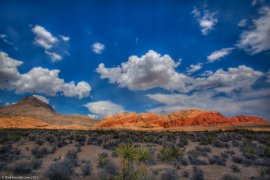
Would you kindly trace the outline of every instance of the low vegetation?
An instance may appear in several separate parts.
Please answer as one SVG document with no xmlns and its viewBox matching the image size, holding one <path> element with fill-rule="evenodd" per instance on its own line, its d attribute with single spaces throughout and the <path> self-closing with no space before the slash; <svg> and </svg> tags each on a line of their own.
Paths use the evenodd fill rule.
<svg viewBox="0 0 270 180">
<path fill-rule="evenodd" d="M 94 179 L 115 180 L 119 179 L 124 180 L 144 180 L 163 179 L 167 180 L 180 179 L 209 179 L 213 178 L 220 179 L 269 179 L 270 175 L 270 133 L 262 132 L 256 133 L 247 131 L 188 132 L 190 133 L 176 132 L 159 132 L 119 131 L 74 131 L 60 130 L 56 131 L 44 130 L 0 130 L 0 175 L 38 175 L 42 179 L 60 180 L 63 179 Z"/>
</svg>

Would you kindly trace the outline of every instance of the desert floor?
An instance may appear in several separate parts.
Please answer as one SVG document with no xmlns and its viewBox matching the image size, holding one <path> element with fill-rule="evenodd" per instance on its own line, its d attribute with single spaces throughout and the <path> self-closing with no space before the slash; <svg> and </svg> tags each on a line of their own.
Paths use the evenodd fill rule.
<svg viewBox="0 0 270 180">
<path fill-rule="evenodd" d="M 208 180 L 223 179 L 270 179 L 270 132 L 264 132 L 237 131 L 197 132 L 154 132 L 118 131 L 75 131 L 53 130 L 13 130 L 0 130 L 0 176 L 3 179 L 11 177 L 29 177 L 33 179 L 146 179 L 204 179 Z M 144 161 L 140 161 L 137 157 L 130 158 L 130 173 L 127 177 L 123 175 L 123 157 L 119 150 L 120 145 L 130 145 L 134 150 L 144 148 L 150 154 Z M 145 163 L 146 173 L 141 173 L 142 162 Z"/>
</svg>

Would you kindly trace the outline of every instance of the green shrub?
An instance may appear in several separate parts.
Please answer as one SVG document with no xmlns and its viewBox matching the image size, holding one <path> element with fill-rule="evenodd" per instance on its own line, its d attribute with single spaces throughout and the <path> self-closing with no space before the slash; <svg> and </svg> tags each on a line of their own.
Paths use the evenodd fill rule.
<svg viewBox="0 0 270 180">
<path fill-rule="evenodd" d="M 162 147 L 164 148 L 160 151 L 159 155 L 159 159 L 162 161 L 170 161 L 175 160 L 175 159 L 180 157 L 180 158 L 184 156 L 184 149 L 178 147 L 172 146 L 170 147 Z"/>
</svg>

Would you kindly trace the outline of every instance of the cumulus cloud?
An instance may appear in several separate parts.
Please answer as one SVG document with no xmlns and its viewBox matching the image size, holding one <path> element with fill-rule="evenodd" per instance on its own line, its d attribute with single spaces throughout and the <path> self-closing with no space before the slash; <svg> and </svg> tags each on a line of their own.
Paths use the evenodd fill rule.
<svg viewBox="0 0 270 180">
<path fill-rule="evenodd" d="M 219 60 L 219 59 L 224 57 L 231 53 L 233 49 L 234 48 L 224 48 L 220 50 L 218 50 L 213 52 L 208 56 L 207 57 L 208 62 L 213 62 Z"/>
<path fill-rule="evenodd" d="M 195 17 L 199 24 L 201 28 L 201 31 L 203 35 L 207 35 L 214 27 L 218 21 L 218 19 L 216 17 L 216 12 L 209 12 L 209 11 L 205 9 L 201 10 L 195 7 L 192 12 L 193 16 Z"/>
<path fill-rule="evenodd" d="M 15 81 L 19 79 L 20 78 L 20 74 L 17 68 L 24 63 L 21 61 L 16 60 L 9 57 L 6 53 L 2 52 L 0 52 L 0 88 L 10 88 L 10 84 Z"/>
<path fill-rule="evenodd" d="M 90 85 L 83 81 L 78 83 L 77 85 L 72 81 L 68 83 L 66 83 L 63 79 L 59 78 L 59 76 L 60 70 L 50 70 L 45 68 L 39 67 L 35 67 L 28 72 L 29 73 L 21 74 L 21 78 L 14 83 L 13 84 L 15 85 L 16 89 L 16 93 L 26 93 L 28 92 L 46 94 L 52 96 L 54 96 L 58 93 L 63 93 L 65 96 L 70 97 L 74 97 L 78 96 L 81 100 L 81 98 L 89 96 L 91 89 Z"/>
<path fill-rule="evenodd" d="M 45 52 L 48 56 L 49 55 L 53 62 L 62 60 L 63 58 L 63 57 L 56 53 L 50 52 L 46 50 Z"/>
<path fill-rule="evenodd" d="M 249 88 L 254 83 L 263 76 L 262 72 L 254 70 L 251 68 L 243 65 L 233 68 L 228 68 L 228 70 L 219 69 L 214 73 L 205 73 L 204 76 L 196 78 L 177 72 L 175 68 L 180 64 L 172 60 L 170 56 L 166 55 L 162 56 L 154 51 L 151 50 L 141 57 L 134 56 L 130 56 L 127 62 L 123 63 L 119 66 L 111 68 L 106 68 L 104 64 L 100 64 L 96 71 L 101 75 L 101 79 L 108 78 L 110 83 L 115 83 L 122 87 L 126 87 L 132 90 L 146 90 L 156 88 L 162 88 L 166 90 L 184 92 L 190 92 L 190 91 L 206 89 L 216 87 L 215 90 L 221 93 L 230 93 L 233 91 L 238 91 Z"/>
<path fill-rule="evenodd" d="M 114 103 L 110 101 L 95 101 L 97 102 L 92 102 L 84 105 L 89 111 L 93 113 L 98 115 L 99 117 L 103 117 L 108 115 L 115 114 L 123 112 L 125 112 L 124 108 L 120 105 Z"/>
<path fill-rule="evenodd" d="M 191 74 L 200 70 L 201 70 L 203 65 L 201 64 L 203 63 L 199 63 L 195 65 L 190 65 L 188 69 L 187 68 L 187 73 L 190 74 Z"/>
<path fill-rule="evenodd" d="M 97 54 L 102 54 L 103 50 L 104 52 L 105 46 L 105 45 L 101 43 L 98 42 L 94 43 L 91 47 L 93 52 Z"/>
<path fill-rule="evenodd" d="M 248 29 L 249 30 L 244 30 L 240 36 L 240 40 L 237 44 L 237 48 L 238 47 L 244 50 L 248 53 L 252 55 L 269 50 L 270 48 L 270 7 L 264 7 L 259 10 L 260 17 L 256 19 L 253 19 L 253 26 Z"/>
<path fill-rule="evenodd" d="M 145 90 L 159 87 L 165 89 L 170 90 L 174 90 L 176 89 L 181 90 L 185 90 L 185 83 L 189 77 L 181 73 L 176 72 L 175 68 L 179 66 L 180 62 L 176 62 L 168 55 L 164 55 L 162 56 L 156 52 L 151 50 L 144 55 L 140 57 L 134 55 L 129 57 L 127 62 L 122 63 L 121 65 L 113 68 L 106 68 L 103 63 L 99 64 L 98 68 L 96 70 L 101 76 L 102 79 L 108 78 L 110 83 L 117 83 L 121 87 L 126 87 L 132 90 Z"/>
<path fill-rule="evenodd" d="M 18 71 L 17 67 L 21 65 L 23 62 L 10 58 L 6 53 L 0 52 L 0 87 L 3 89 L 14 89 L 16 93 L 34 93 L 43 94 L 47 95 L 54 96 L 58 93 L 60 93 L 68 97 L 76 97 L 83 98 L 89 96 L 91 90 L 91 86 L 87 83 L 83 81 L 79 82 L 77 85 L 72 81 L 68 83 L 64 81 L 64 79 L 59 78 L 60 70 L 54 69 L 56 70 L 51 70 L 44 68 L 40 67 L 36 67 L 32 68 L 29 72 L 22 74 Z"/>
<path fill-rule="evenodd" d="M 55 37 L 48 31 L 43 27 L 38 25 L 35 25 L 32 29 L 32 31 L 35 35 L 35 42 L 34 40 L 35 44 L 36 44 L 46 49 L 48 49 L 52 48 L 53 45 L 58 42 L 58 39 Z"/>
<path fill-rule="evenodd" d="M 263 77 L 264 73 L 255 70 L 251 68 L 244 65 L 241 65 L 235 68 L 230 68 L 226 71 L 222 69 L 218 69 L 215 73 L 207 77 L 194 78 L 192 82 L 191 90 L 201 90 L 214 89 L 215 92 L 229 94 L 236 91 L 239 92 L 250 90 L 253 84 L 262 77 Z"/>
<path fill-rule="evenodd" d="M 32 95 L 37 98 L 43 102 L 47 104 L 49 104 L 49 99 L 46 98 L 46 97 L 39 95 Z"/>
</svg>

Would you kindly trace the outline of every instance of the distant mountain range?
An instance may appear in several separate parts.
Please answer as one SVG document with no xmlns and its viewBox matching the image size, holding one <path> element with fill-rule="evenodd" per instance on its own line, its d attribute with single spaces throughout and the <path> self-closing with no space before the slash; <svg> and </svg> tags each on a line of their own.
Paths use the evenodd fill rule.
<svg viewBox="0 0 270 180">
<path fill-rule="evenodd" d="M 152 130 L 172 129 L 194 127 L 229 127 L 235 125 L 270 125 L 267 121 L 261 118 L 243 115 L 230 118 L 223 115 L 218 112 L 208 111 L 196 109 L 192 109 L 174 112 L 169 114 L 158 114 L 150 112 L 148 113 L 140 113 L 140 114 L 132 112 L 128 113 L 123 113 L 107 116 L 100 121 L 92 119 L 85 115 L 74 114 L 70 115 L 60 114 L 54 111 L 54 110 L 51 106 L 34 96 L 30 96 L 23 99 L 17 103 L 9 106 L 0 107 L 0 128 L 33 128 L 56 129 L 78 129 L 82 130 L 93 129 L 122 129 L 145 130 L 147 129 Z"/>
</svg>

